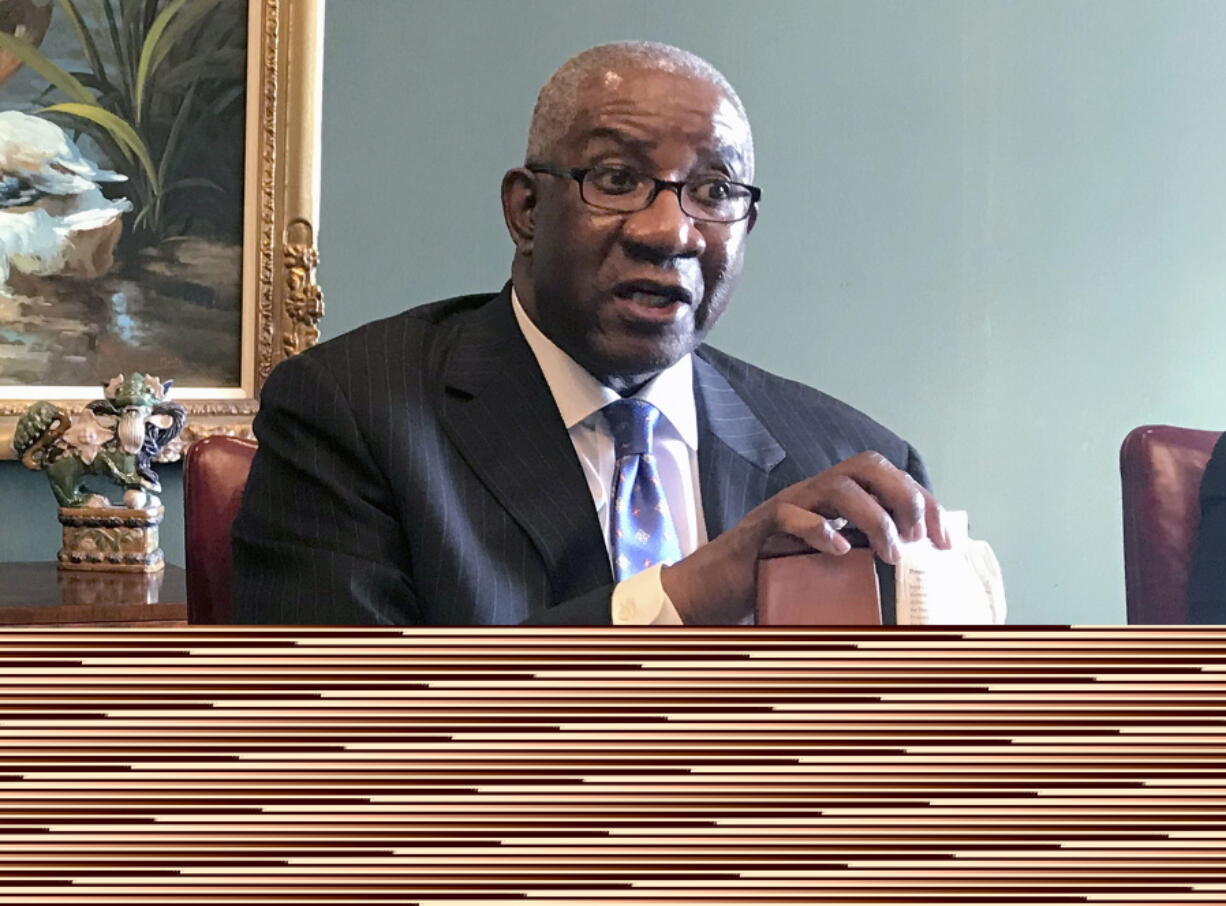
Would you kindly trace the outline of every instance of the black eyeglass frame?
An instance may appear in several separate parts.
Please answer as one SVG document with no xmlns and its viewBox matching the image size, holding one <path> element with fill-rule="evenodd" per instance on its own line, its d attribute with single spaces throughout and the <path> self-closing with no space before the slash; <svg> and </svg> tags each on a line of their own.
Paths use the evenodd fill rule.
<svg viewBox="0 0 1226 906">
<path fill-rule="evenodd" d="M 695 215 L 686 210 L 682 190 L 692 180 L 676 181 L 662 180 L 636 170 L 624 167 L 592 167 L 566 168 L 547 165 L 530 164 L 525 167 L 529 172 L 546 174 L 575 180 L 578 184 L 581 199 L 591 207 L 611 213 L 630 214 L 645 210 L 653 204 L 661 191 L 667 189 L 675 192 L 684 214 L 692 218 L 703 222 L 725 224 L 737 223 L 748 218 L 754 207 L 761 199 L 762 191 L 759 187 L 730 180 L 722 180 L 729 184 L 747 190 L 750 196 L 750 202 L 744 214 L 732 220 L 712 219 Z M 601 169 L 624 170 L 640 177 L 652 180 L 654 187 L 641 208 L 631 210 L 613 208 L 590 201 L 584 193 L 584 181 L 587 174 Z"/>
</svg>

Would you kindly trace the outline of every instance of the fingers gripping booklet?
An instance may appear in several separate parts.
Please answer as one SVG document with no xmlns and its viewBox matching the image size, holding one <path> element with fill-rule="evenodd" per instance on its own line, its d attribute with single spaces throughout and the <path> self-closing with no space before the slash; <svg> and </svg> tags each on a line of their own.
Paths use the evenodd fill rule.
<svg viewBox="0 0 1226 906">
<path fill-rule="evenodd" d="M 1004 624 L 1006 608 L 1000 567 L 988 543 L 969 537 L 967 513 L 947 510 L 943 519 L 951 540 L 951 550 L 937 550 L 927 539 L 902 545 L 902 557 L 893 571 L 893 587 L 881 587 L 891 574 L 875 561 L 869 548 L 857 548 L 840 557 L 817 553 L 795 539 L 781 539 L 764 550 L 758 566 L 757 622 L 761 625 L 871 625 L 883 623 L 883 614 L 899 625 L 962 624 L 966 625 Z"/>
</svg>

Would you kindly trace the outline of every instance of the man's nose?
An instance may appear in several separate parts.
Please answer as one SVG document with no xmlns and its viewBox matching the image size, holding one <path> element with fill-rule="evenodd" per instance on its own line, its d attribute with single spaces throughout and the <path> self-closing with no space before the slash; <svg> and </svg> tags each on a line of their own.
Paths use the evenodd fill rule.
<svg viewBox="0 0 1226 906">
<path fill-rule="evenodd" d="M 622 229 L 623 240 L 632 256 L 654 261 L 664 261 L 674 258 L 700 256 L 705 250 L 705 240 L 695 220 L 681 210 L 678 186 L 661 189 L 648 207 L 627 216 Z"/>
</svg>

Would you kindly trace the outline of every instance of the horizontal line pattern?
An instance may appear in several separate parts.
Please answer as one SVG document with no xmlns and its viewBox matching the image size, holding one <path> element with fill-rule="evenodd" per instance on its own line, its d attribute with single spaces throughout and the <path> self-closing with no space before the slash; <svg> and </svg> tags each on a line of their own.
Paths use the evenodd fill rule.
<svg viewBox="0 0 1226 906">
<path fill-rule="evenodd" d="M 394 629 L 191 627 L 179 629 L 22 630 L 0 633 L 0 904 L 323 903 L 813 903 L 817 904 L 1226 903 L 1226 631 L 1201 628 L 934 629 Z"/>
</svg>

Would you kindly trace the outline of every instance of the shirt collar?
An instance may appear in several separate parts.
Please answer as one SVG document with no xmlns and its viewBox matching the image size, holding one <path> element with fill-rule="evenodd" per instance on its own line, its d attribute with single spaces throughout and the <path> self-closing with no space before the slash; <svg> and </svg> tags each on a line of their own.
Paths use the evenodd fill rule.
<svg viewBox="0 0 1226 906">
<path fill-rule="evenodd" d="M 512 286 L 511 301 L 517 323 L 536 359 L 568 431 L 620 397 L 617 392 L 602 384 L 545 335 L 528 316 Z M 654 405 L 673 427 L 684 442 L 694 451 L 698 445 L 697 418 L 694 398 L 692 356 L 688 354 L 677 362 L 657 375 L 634 395 Z"/>
</svg>

